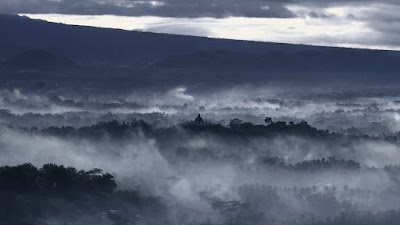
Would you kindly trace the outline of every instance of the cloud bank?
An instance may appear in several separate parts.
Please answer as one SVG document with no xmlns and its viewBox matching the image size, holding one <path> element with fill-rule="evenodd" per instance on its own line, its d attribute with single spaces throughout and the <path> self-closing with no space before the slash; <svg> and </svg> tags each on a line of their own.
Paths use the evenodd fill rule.
<svg viewBox="0 0 400 225">
<path fill-rule="evenodd" d="M 101 11 L 94 7 L 87 11 L 68 11 L 66 7 L 50 11 L 51 7 L 43 10 L 39 7 L 28 7 L 24 10 L 4 7 L 4 3 L 0 3 L 0 12 L 13 13 L 21 13 L 32 18 L 41 19 L 53 22 L 130 30 L 137 30 L 161 33 L 177 34 L 230 39 L 314 45 L 360 48 L 400 50 L 400 17 L 398 13 L 400 9 L 399 3 L 389 1 L 377 3 L 370 1 L 351 1 L 353 2 L 336 1 L 324 4 L 311 1 L 290 1 L 270 4 L 266 1 L 251 1 L 252 4 L 244 6 L 238 3 L 234 10 L 232 4 L 212 10 L 207 7 L 201 7 L 195 4 L 181 4 L 177 1 L 174 6 L 175 11 L 169 10 L 162 5 L 151 6 L 156 9 L 149 11 L 140 7 L 147 7 L 148 3 L 130 8 L 124 8 L 125 13 L 117 11 Z M 257 13 L 260 7 L 272 12 Z M 252 8 L 258 9 L 253 13 Z M 261 5 L 254 6 L 255 2 Z M 262 7 L 260 2 L 265 3 Z"/>
</svg>

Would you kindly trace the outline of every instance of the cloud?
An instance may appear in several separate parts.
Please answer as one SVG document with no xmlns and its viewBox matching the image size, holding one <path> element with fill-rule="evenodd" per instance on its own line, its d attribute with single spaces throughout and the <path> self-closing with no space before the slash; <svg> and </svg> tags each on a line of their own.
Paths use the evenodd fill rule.
<svg viewBox="0 0 400 225">
<path fill-rule="evenodd" d="M 395 45 L 387 40 L 385 36 L 367 23 L 359 20 L 353 20 L 333 17 L 329 19 L 325 18 L 307 18 L 252 18 L 240 17 L 218 18 L 174 18 L 152 17 L 133 17 L 107 16 L 88 16 L 44 14 L 26 14 L 29 18 L 43 19 L 48 21 L 91 26 L 115 28 L 129 30 L 137 30 L 161 33 L 201 36 L 216 38 L 286 43 L 330 46 L 363 48 L 380 49 L 400 49 L 400 45 Z"/>
<path fill-rule="evenodd" d="M 400 14 L 398 13 L 400 9 L 400 1 L 380 1 L 380 2 L 364 0 L 364 1 L 338 1 L 331 1 L 328 3 L 322 4 L 324 3 L 317 4 L 312 1 L 306 2 L 302 4 L 292 5 L 288 6 L 288 9 L 294 13 L 297 17 L 306 18 L 314 17 L 317 18 L 328 18 L 328 22 L 331 24 L 336 21 L 340 21 L 348 23 L 356 23 L 361 24 L 365 27 L 365 31 L 373 31 L 373 35 L 362 34 L 363 38 L 357 38 L 356 42 L 361 45 L 367 45 L 386 46 L 385 49 L 397 49 L 400 44 Z"/>
<path fill-rule="evenodd" d="M 389 45 L 396 46 L 400 45 L 400 14 L 398 13 L 400 10 L 400 5 L 373 4 L 370 8 L 365 7 L 361 8 L 357 13 L 355 19 L 366 21 L 370 27 L 374 29 L 380 33 L 380 38 Z"/>
<path fill-rule="evenodd" d="M 21 0 L 8 0 L 0 2 L 0 12 L 7 13 L 53 13 L 66 14 L 89 15 L 106 15 L 144 16 L 181 17 L 193 18 L 200 17 L 210 17 L 217 18 L 233 16 L 256 17 L 288 18 L 295 16 L 283 5 L 289 1 L 266 0 L 239 1 L 233 0 L 174 0 L 155 1 L 143 0 L 64 0 L 33 0 L 29 1 Z"/>
<path fill-rule="evenodd" d="M 232 16 L 239 17 L 276 18 L 291 18 L 299 15 L 291 11 L 288 7 L 293 5 L 311 8 L 322 8 L 338 6 L 363 6 L 372 4 L 376 4 L 376 1 L 368 0 L 355 0 L 351 1 L 341 0 L 326 1 L 314 0 L 253 0 L 249 1 L 233 0 L 28 0 L 5 0 L 0 2 L 0 12 L 5 13 L 31 13 L 36 14 L 51 13 L 64 14 L 87 15 L 109 15 L 132 16 L 151 16 L 189 18 L 207 17 L 218 18 L 230 17 Z M 389 5 L 395 5 L 399 6 L 400 2 L 393 0 L 380 1 L 380 4 Z M 325 16 L 314 11 L 309 15 L 314 16 Z"/>
<path fill-rule="evenodd" d="M 169 23 L 154 24 L 144 27 L 145 31 L 213 37 L 263 41 L 273 41 L 293 43 L 351 47 L 394 49 L 399 49 L 400 41 L 400 17 L 398 13 L 400 8 L 400 2 L 393 0 L 374 1 L 370 0 L 334 0 L 330 1 L 310 0 L 253 0 L 249 1 L 231 0 L 29 0 L 6 0 L 0 2 L 0 13 L 37 14 L 60 14 L 94 16 L 99 15 L 135 17 L 135 18 L 148 17 L 160 18 L 168 19 Z M 223 25 L 219 27 L 219 21 L 206 27 L 192 23 L 198 19 L 213 19 L 244 18 L 277 19 L 271 31 L 271 26 L 256 24 L 245 24 L 250 28 L 257 26 L 258 30 L 238 29 L 234 27 L 230 30 Z M 306 19 L 307 30 L 304 30 L 301 26 L 285 26 L 289 22 L 298 22 L 298 19 Z M 94 26 L 106 26 L 110 22 L 104 21 Z M 282 26 L 279 33 L 274 33 L 277 26 Z M 337 30 L 332 31 L 331 27 L 335 26 L 340 23 Z M 110 26 L 120 26 L 114 20 Z M 314 32 L 329 28 L 320 34 Z M 321 27 L 315 30 L 316 23 Z M 293 34 L 296 30 L 300 35 Z M 343 34 L 339 34 L 341 29 Z"/>
<path fill-rule="evenodd" d="M 209 29 L 203 27 L 195 26 L 187 22 L 178 20 L 174 20 L 176 21 L 173 23 L 166 23 L 160 22 L 159 24 L 155 24 L 151 26 L 144 28 L 145 31 L 159 33 L 168 33 L 184 35 L 199 36 L 212 36 L 212 33 L 210 33 Z"/>
<path fill-rule="evenodd" d="M 184 87 L 180 87 L 176 88 L 170 91 L 169 92 L 170 95 L 176 98 L 184 100 L 191 102 L 194 101 L 194 97 L 185 93 L 186 92 L 186 88 Z"/>
</svg>

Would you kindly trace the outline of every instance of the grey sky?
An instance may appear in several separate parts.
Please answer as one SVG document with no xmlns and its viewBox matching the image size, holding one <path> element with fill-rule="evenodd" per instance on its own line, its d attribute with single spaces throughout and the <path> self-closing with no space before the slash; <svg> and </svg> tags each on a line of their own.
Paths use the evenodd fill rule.
<svg viewBox="0 0 400 225">
<path fill-rule="evenodd" d="M 382 0 L 378 1 L 364 0 L 261 0 L 158 0 L 160 1 L 148 0 L 2 0 L 0 3 L 0 12 L 5 13 L 49 13 L 66 14 L 89 15 L 104 15 L 145 16 L 178 17 L 187 17 L 191 18 L 198 17 L 211 17 L 218 18 L 230 16 L 284 18 L 288 18 L 298 16 L 287 8 L 288 5 L 298 5 L 317 9 L 329 6 L 360 5 L 362 6 L 367 4 L 378 3 L 386 5 L 400 5 L 400 1 L 392 0 Z"/>
<path fill-rule="evenodd" d="M 400 49 L 400 0 L 382 0 L 378 1 L 368 0 L 162 0 L 158 1 L 140 0 L 0 0 L 0 13 L 38 14 L 87 15 L 109 15 L 134 17 L 151 16 L 165 18 L 176 18 L 170 24 L 164 23 L 145 27 L 145 30 L 171 33 L 192 34 L 203 36 L 210 36 L 239 39 L 248 39 L 234 36 L 218 35 L 213 35 L 209 28 L 186 23 L 179 27 L 173 25 L 178 21 L 190 19 L 194 21 L 203 18 L 209 18 L 222 19 L 234 17 L 252 18 L 281 19 L 294 20 L 307 18 L 306 23 L 322 23 L 328 26 L 335 26 L 335 24 L 346 25 L 349 30 L 348 35 L 324 34 L 311 37 L 315 44 L 342 46 L 354 46 L 365 47 L 374 46 L 378 48 L 395 49 Z M 276 41 L 263 37 L 249 39 L 251 40 Z M 358 35 L 352 36 L 354 29 L 358 30 Z M 294 36 L 300 41 L 305 38 Z M 350 25 L 356 26 L 353 30 Z M 296 29 L 296 25 L 290 27 Z M 309 40 L 304 43 L 309 44 Z"/>
</svg>

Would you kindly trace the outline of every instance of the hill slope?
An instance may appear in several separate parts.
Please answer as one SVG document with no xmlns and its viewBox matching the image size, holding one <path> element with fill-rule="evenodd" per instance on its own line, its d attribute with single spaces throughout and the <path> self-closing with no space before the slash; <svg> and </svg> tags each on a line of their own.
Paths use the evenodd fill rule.
<svg viewBox="0 0 400 225">
<path fill-rule="evenodd" d="M 142 81 L 149 84 L 155 83 L 188 84 L 200 83 L 207 84 L 221 84 L 256 83 L 274 81 L 307 83 L 312 82 L 369 82 L 385 84 L 399 83 L 400 79 L 397 75 L 400 70 L 400 52 L 337 48 L 284 44 L 238 41 L 141 32 L 77 26 L 58 24 L 11 15 L 0 15 L 0 29 L 2 33 L 0 37 L 0 58 L 6 59 L 32 49 L 40 49 L 44 51 L 71 59 L 79 64 L 92 68 L 90 72 L 86 71 L 84 76 L 110 78 L 122 78 L 135 82 Z"/>
<path fill-rule="evenodd" d="M 57 70 L 73 68 L 79 66 L 68 58 L 52 54 L 48 52 L 41 50 L 29 50 L 31 51 L 26 51 L 13 57 L 7 59 L 3 62 L 2 66 L 11 69 L 15 68 L 20 69 L 28 69 L 35 70 L 46 69 Z"/>
</svg>

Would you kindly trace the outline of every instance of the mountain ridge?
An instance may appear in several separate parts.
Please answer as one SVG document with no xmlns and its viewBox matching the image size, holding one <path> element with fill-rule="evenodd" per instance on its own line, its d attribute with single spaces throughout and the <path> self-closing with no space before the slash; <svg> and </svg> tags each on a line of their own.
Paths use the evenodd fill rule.
<svg viewBox="0 0 400 225">
<path fill-rule="evenodd" d="M 101 77 L 105 79 L 114 79 L 119 78 L 134 82 L 140 82 L 156 85 L 160 83 L 167 83 L 171 85 L 188 85 L 201 83 L 207 85 L 223 85 L 228 83 L 234 85 L 245 82 L 250 83 L 259 83 L 275 81 L 298 83 L 329 83 L 333 81 L 344 82 L 363 82 L 389 84 L 400 83 L 397 71 L 400 71 L 400 52 L 383 50 L 358 49 L 301 45 L 278 43 L 260 42 L 220 39 L 190 36 L 121 30 L 54 23 L 22 17 L 15 15 L 0 15 L 0 30 L 4 31 L 0 38 L 0 58 L 5 59 L 32 49 L 36 49 L 67 58 L 88 69 L 74 72 L 75 77 Z"/>
</svg>

